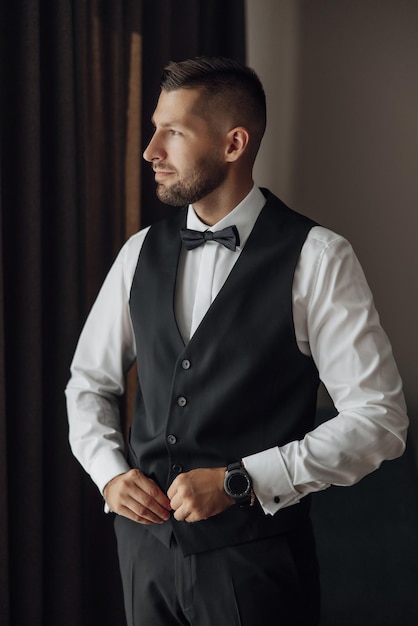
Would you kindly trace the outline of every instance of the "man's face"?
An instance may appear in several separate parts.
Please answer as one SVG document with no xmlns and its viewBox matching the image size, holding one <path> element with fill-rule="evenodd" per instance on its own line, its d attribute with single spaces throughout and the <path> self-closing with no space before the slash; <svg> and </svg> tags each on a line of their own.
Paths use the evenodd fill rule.
<svg viewBox="0 0 418 626">
<path fill-rule="evenodd" d="M 199 112 L 198 100 L 200 95 L 198 90 L 185 89 L 167 92 L 162 91 L 153 117 L 155 132 L 144 153 L 144 159 L 152 163 L 157 185 L 157 196 L 162 202 L 175 206 L 181 206 L 198 202 L 218 188 L 226 178 L 227 166 L 222 157 L 222 138 L 219 131 L 215 130 L 215 124 L 210 125 Z"/>
</svg>

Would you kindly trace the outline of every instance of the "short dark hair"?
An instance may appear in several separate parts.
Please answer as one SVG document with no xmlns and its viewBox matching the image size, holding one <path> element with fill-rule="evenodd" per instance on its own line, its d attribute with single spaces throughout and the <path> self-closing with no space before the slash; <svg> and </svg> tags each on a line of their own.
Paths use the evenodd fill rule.
<svg viewBox="0 0 418 626">
<path fill-rule="evenodd" d="M 204 93 L 204 101 L 206 105 L 215 104 L 232 114 L 234 119 L 234 124 L 247 127 L 252 136 L 254 157 L 257 151 L 266 127 L 266 97 L 261 81 L 253 69 L 240 63 L 235 60 L 223 57 L 206 57 L 202 56 L 179 62 L 170 62 L 164 69 L 160 84 L 161 89 L 168 92 L 180 89 L 201 89 Z"/>
</svg>

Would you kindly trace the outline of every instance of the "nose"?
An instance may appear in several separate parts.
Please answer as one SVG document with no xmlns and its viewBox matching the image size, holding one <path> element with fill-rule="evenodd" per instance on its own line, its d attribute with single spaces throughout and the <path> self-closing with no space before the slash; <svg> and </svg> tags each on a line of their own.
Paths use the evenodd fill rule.
<svg viewBox="0 0 418 626">
<path fill-rule="evenodd" d="M 145 161 L 151 162 L 156 161 L 163 160 L 166 156 L 162 145 L 160 140 L 156 132 L 155 132 L 143 153 L 143 157 Z"/>
</svg>

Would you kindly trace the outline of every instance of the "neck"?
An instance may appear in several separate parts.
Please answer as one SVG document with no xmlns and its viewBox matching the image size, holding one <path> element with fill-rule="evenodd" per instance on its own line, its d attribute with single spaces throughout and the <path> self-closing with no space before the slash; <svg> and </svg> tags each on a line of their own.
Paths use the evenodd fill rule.
<svg viewBox="0 0 418 626">
<path fill-rule="evenodd" d="M 244 186 L 241 182 L 239 187 L 237 186 L 228 190 L 219 188 L 201 200 L 193 204 L 193 208 L 201 221 L 211 227 L 227 215 L 246 197 L 253 187 L 253 182 L 251 178 Z"/>
</svg>

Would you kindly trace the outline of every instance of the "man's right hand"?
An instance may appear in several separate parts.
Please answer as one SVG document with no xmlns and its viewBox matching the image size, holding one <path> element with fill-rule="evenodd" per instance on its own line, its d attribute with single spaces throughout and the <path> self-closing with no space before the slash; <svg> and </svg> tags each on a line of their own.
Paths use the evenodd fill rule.
<svg viewBox="0 0 418 626">
<path fill-rule="evenodd" d="M 170 501 L 153 480 L 147 477 L 137 469 L 132 469 L 125 473 L 117 476 L 110 481 L 105 487 L 103 491 L 104 498 L 112 511 L 139 523 L 144 524 L 162 523 L 170 518 L 171 512 Z"/>
</svg>

